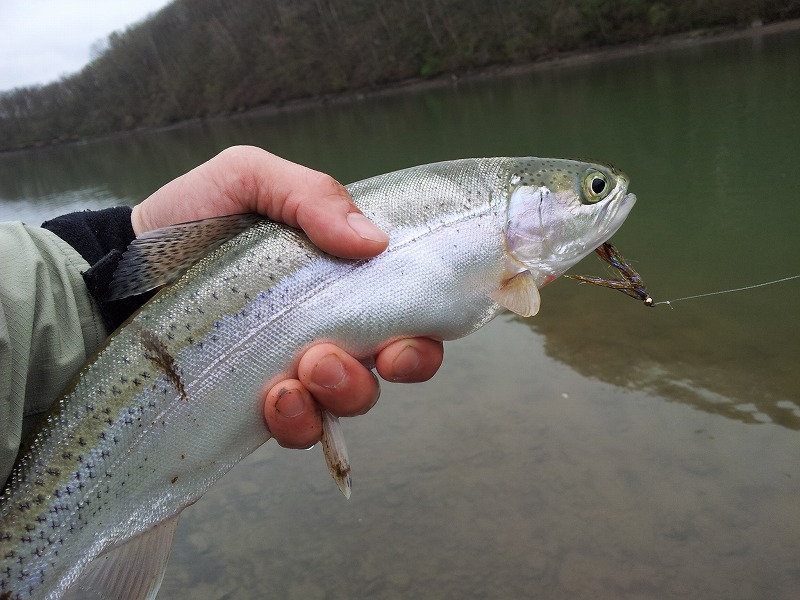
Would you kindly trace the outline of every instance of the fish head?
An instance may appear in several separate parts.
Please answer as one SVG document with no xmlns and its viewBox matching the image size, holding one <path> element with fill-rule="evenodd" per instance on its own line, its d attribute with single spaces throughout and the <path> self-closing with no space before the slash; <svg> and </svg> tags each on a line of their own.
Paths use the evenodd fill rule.
<svg viewBox="0 0 800 600">
<path fill-rule="evenodd" d="M 611 237 L 622 224 L 636 201 L 636 196 L 628 191 L 629 178 L 613 166 L 565 159 L 520 159 L 509 180 L 506 231 L 506 248 L 511 261 L 519 271 L 529 271 L 539 288 L 559 276 Z"/>
<path fill-rule="evenodd" d="M 627 191 L 629 178 L 613 166 L 565 159 L 522 158 L 515 160 L 508 176 L 505 234 L 506 258 L 505 275 L 500 288 L 492 293 L 492 298 L 506 308 L 523 316 L 536 315 L 540 301 L 538 290 L 562 274 L 611 237 L 622 224 L 636 201 L 635 195 Z"/>
</svg>

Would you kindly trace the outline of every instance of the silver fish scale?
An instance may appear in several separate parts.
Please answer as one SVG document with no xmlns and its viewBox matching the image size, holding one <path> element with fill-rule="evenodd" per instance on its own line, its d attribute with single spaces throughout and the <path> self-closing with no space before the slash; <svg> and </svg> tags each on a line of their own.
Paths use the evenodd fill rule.
<svg viewBox="0 0 800 600">
<path fill-rule="evenodd" d="M 199 498 L 227 470 L 270 437 L 263 420 L 259 398 L 265 383 L 293 373 L 299 353 L 314 342 L 329 339 L 359 358 L 369 356 L 392 339 L 420 335 L 452 340 L 477 330 L 502 309 L 488 296 L 502 284 L 507 262 L 505 233 L 507 201 L 513 175 L 534 171 L 542 178 L 543 161 L 536 159 L 472 159 L 417 167 L 352 184 L 347 188 L 362 211 L 391 235 L 390 247 L 375 259 L 356 261 L 341 260 L 318 251 L 302 233 L 274 223 L 262 222 L 212 252 L 147 304 L 126 326 L 113 334 L 92 364 L 85 368 L 65 395 L 7 486 L 0 507 L 0 599 L 58 598 L 94 557 L 169 518 Z"/>
</svg>

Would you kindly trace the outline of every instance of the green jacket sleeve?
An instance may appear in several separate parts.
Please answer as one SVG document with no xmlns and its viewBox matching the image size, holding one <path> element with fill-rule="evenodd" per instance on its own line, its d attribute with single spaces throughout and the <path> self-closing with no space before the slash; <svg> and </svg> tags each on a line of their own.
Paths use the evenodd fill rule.
<svg viewBox="0 0 800 600">
<path fill-rule="evenodd" d="M 18 453 L 20 442 L 86 360 L 100 345 L 107 336 L 107 331 L 97 305 L 90 295 L 81 273 L 87 271 L 90 265 L 72 246 L 50 231 L 16 222 L 1 222 L 0 227 L 0 489 L 8 476 Z"/>
</svg>

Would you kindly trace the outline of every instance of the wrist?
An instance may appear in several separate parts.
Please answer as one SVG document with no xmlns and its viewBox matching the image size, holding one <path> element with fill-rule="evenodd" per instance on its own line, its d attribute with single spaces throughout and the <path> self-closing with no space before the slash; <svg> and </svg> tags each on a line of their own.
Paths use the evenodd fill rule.
<svg viewBox="0 0 800 600">
<path fill-rule="evenodd" d="M 143 234 L 147 229 L 142 217 L 140 205 L 134 206 L 130 216 L 131 224 L 134 234 L 137 237 Z"/>
</svg>

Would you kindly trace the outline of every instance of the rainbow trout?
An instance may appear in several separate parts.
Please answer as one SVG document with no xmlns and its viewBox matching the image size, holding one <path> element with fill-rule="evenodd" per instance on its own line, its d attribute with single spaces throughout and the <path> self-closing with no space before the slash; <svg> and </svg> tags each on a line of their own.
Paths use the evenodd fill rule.
<svg viewBox="0 0 800 600">
<path fill-rule="evenodd" d="M 170 258 L 194 249 L 198 259 L 115 332 L 63 394 L 15 469 L 0 499 L 0 600 L 75 598 L 153 598 L 159 587 L 178 514 L 202 495 L 223 473 L 271 437 L 261 414 L 260 393 L 266 381 L 291 375 L 301 352 L 315 342 L 330 340 L 357 357 L 369 357 L 391 340 L 414 335 L 451 340 L 475 331 L 505 309 L 527 317 L 537 313 L 540 303 L 539 289 L 598 247 L 618 229 L 636 201 L 625 176 L 610 166 L 566 160 L 531 158 L 492 158 L 460 160 L 421 166 L 371 178 L 348 186 L 355 204 L 391 237 L 388 250 L 369 260 L 342 260 L 318 251 L 300 231 L 260 219 L 224 218 L 165 228 L 136 240 L 127 254 L 120 295 L 141 291 L 170 278 Z"/>
</svg>

